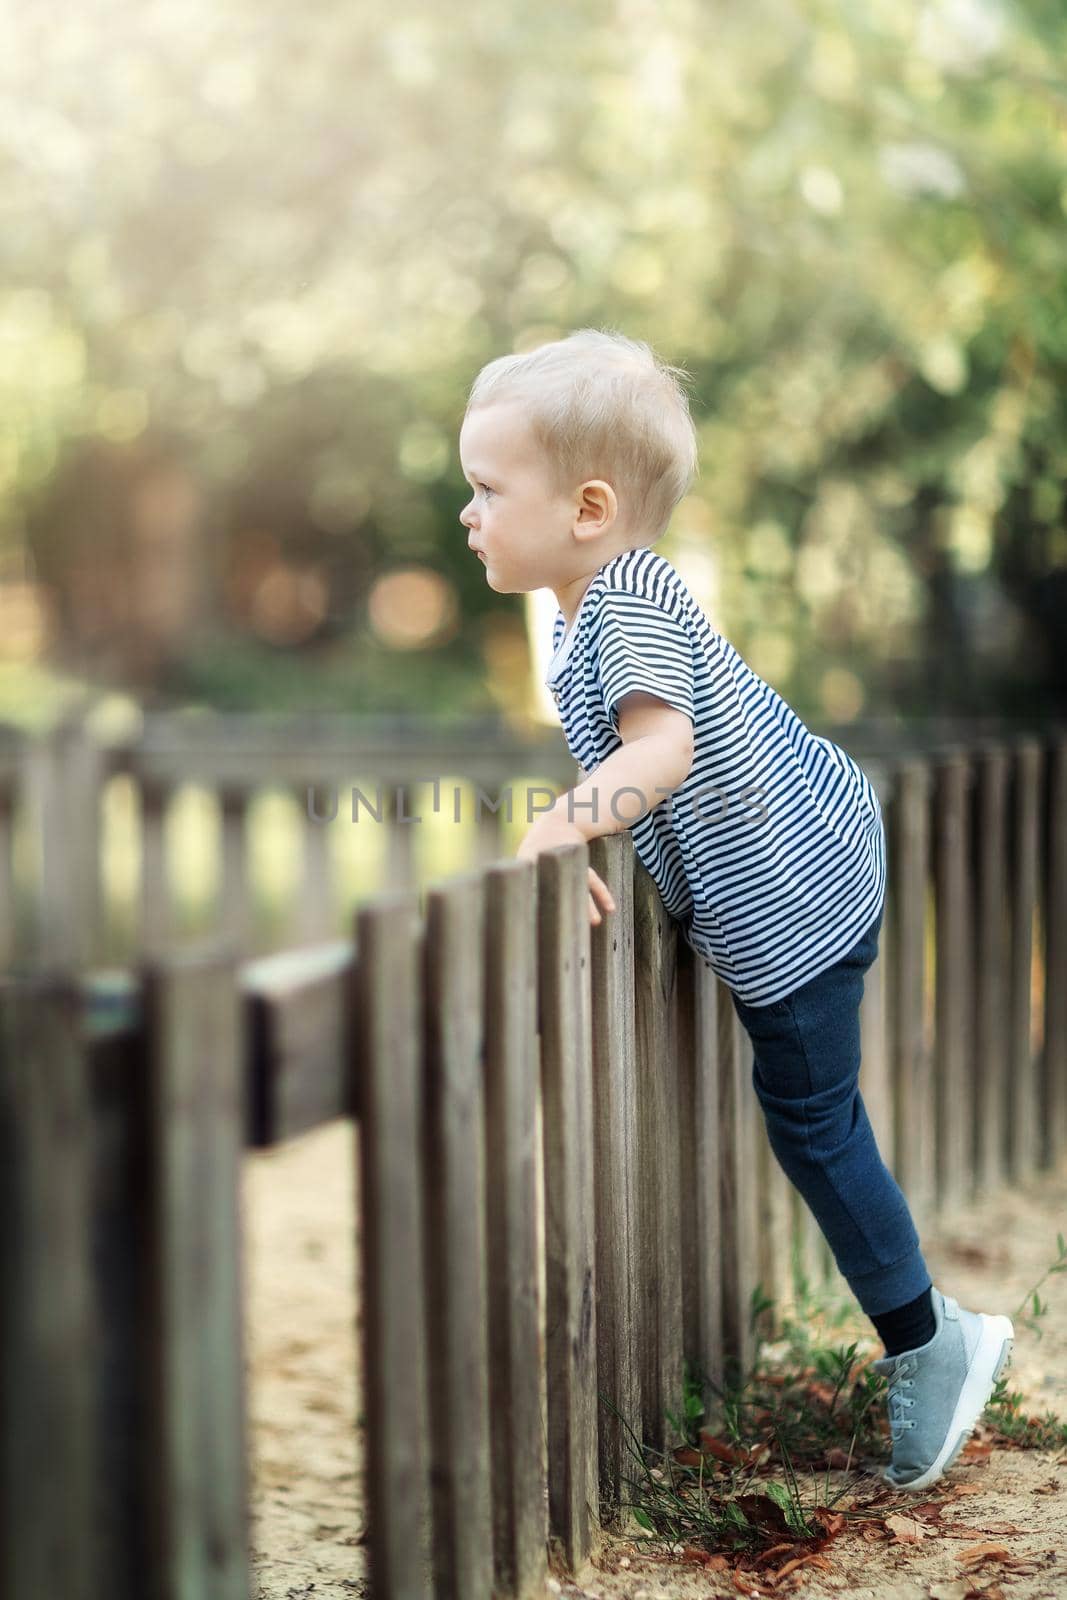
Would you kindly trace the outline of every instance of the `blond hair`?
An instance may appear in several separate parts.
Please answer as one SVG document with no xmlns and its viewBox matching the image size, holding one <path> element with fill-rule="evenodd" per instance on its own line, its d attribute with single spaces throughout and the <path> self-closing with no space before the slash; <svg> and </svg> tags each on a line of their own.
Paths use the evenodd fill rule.
<svg viewBox="0 0 1067 1600">
<path fill-rule="evenodd" d="M 604 478 L 615 489 L 621 516 L 640 544 L 653 543 L 665 532 L 674 508 L 690 488 L 698 469 L 697 440 L 682 380 L 692 375 L 659 359 L 648 344 L 612 330 L 583 328 L 527 352 L 497 357 L 482 368 L 471 387 L 465 414 L 490 403 L 519 402 L 554 476 L 557 492 L 564 494 L 589 478 Z"/>
</svg>

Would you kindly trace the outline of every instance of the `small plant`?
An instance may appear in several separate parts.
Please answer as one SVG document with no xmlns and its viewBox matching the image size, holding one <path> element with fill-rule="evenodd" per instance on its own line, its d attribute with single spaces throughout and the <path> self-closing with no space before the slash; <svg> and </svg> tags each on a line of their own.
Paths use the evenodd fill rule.
<svg viewBox="0 0 1067 1600">
<path fill-rule="evenodd" d="M 1006 1377 L 996 1380 L 993 1394 L 986 1408 L 985 1416 L 999 1434 L 1026 1449 L 1054 1450 L 1067 1446 L 1067 1424 L 1049 1409 L 1042 1418 L 1032 1415 L 1024 1416 L 1022 1412 L 1023 1396 L 1021 1392 L 1008 1390 Z"/>
<path fill-rule="evenodd" d="M 1043 1335 L 1043 1330 L 1040 1325 L 1040 1318 L 1048 1313 L 1048 1302 L 1042 1303 L 1037 1291 L 1044 1282 L 1046 1278 L 1053 1274 L 1067 1271 L 1067 1244 L 1062 1233 L 1057 1233 L 1057 1258 L 1053 1261 L 1039 1280 L 1023 1297 L 1019 1306 L 1013 1314 L 1013 1322 L 1022 1318 L 1024 1325 L 1040 1339 Z M 1032 1310 L 1027 1311 L 1027 1306 L 1032 1300 Z"/>
<path fill-rule="evenodd" d="M 995 1384 L 993 1394 L 986 1408 L 986 1417 L 1002 1437 L 1028 1449 L 1058 1449 L 1067 1444 L 1067 1424 L 1048 1409 L 1042 1419 L 1034 1415 L 1024 1416 L 1022 1411 L 1023 1399 L 1021 1392 L 1008 1390 L 1006 1377 L 1000 1377 Z M 1020 1322 L 1039 1339 L 1044 1335 L 1039 1320 L 1047 1315 L 1049 1308 L 1047 1300 L 1043 1303 L 1037 1291 L 1050 1275 L 1067 1271 L 1067 1245 L 1062 1232 L 1057 1232 L 1057 1255 L 1039 1280 L 1026 1292 L 1012 1316 L 1013 1323 Z"/>
<path fill-rule="evenodd" d="M 757 1337 L 756 1354 L 749 1371 L 728 1365 L 721 1384 L 684 1363 L 681 1405 L 664 1413 L 680 1445 L 661 1453 L 643 1445 L 625 1419 L 620 1417 L 640 1474 L 625 1481 L 632 1497 L 623 1502 L 646 1533 L 676 1551 L 693 1545 L 708 1553 L 789 1550 L 789 1540 L 805 1551 L 816 1550 L 850 1518 L 871 1518 L 871 1508 L 833 1509 L 853 1486 L 852 1469 L 877 1468 L 886 1454 L 888 1429 L 882 1406 L 887 1380 L 870 1369 L 870 1357 L 860 1355 L 860 1340 L 835 1345 L 817 1342 L 811 1331 L 816 1326 L 840 1327 L 855 1311 L 847 1304 L 835 1307 L 816 1302 L 805 1279 L 797 1273 L 794 1311 L 782 1321 L 776 1349 Z M 985 1414 L 999 1435 L 1023 1448 L 1056 1449 L 1067 1445 L 1067 1424 L 1050 1411 L 1042 1418 L 1022 1415 L 1022 1396 L 999 1379 Z M 1049 1309 L 1036 1292 L 1050 1274 L 1067 1271 L 1067 1246 L 1057 1234 L 1058 1257 L 1024 1297 L 1020 1310 L 1033 1306 L 1023 1324 L 1040 1334 L 1038 1321 Z M 750 1327 L 755 1334 L 762 1314 L 775 1304 L 758 1285 L 750 1301 Z M 806 1505 L 798 1473 L 811 1475 L 813 1494 Z M 878 1518 L 910 1506 L 906 1497 L 899 1505 L 878 1506 Z M 829 1471 L 841 1469 L 841 1485 L 830 1494 Z M 824 1472 L 821 1501 L 816 1471 Z"/>
</svg>

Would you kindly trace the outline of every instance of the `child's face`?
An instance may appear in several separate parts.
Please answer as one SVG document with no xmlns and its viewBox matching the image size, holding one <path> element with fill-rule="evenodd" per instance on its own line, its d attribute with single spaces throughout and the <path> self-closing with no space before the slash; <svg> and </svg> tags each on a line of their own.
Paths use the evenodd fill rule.
<svg viewBox="0 0 1067 1600">
<path fill-rule="evenodd" d="M 466 417 L 459 436 L 459 453 L 464 474 L 473 485 L 472 497 L 459 516 L 469 533 L 468 546 L 481 555 L 490 587 L 501 593 L 526 592 L 543 587 L 557 587 L 573 580 L 587 553 L 572 535 L 580 521 L 593 533 L 597 515 L 586 508 L 580 488 L 565 496 L 555 490 L 545 462 L 521 410 L 512 403 L 501 403 L 476 408 Z"/>
</svg>

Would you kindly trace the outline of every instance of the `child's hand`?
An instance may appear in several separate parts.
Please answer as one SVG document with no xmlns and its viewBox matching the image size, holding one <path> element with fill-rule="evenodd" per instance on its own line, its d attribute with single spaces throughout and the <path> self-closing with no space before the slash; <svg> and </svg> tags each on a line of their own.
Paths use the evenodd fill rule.
<svg viewBox="0 0 1067 1600">
<path fill-rule="evenodd" d="M 541 852 L 565 844 L 586 842 L 585 837 L 576 825 L 559 816 L 549 812 L 538 819 L 527 832 L 516 853 L 517 859 L 533 860 Z M 591 924 L 596 925 L 602 921 L 597 902 L 609 913 L 615 910 L 615 903 L 607 886 L 591 866 L 589 870 L 590 895 L 589 899 Z"/>
</svg>

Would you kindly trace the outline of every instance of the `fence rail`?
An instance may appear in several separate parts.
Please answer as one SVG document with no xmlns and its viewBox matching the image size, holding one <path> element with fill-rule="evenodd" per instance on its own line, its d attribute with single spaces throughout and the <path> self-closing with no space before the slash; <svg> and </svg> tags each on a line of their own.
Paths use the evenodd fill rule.
<svg viewBox="0 0 1067 1600">
<path fill-rule="evenodd" d="M 373 827 L 383 842 L 380 882 L 387 888 L 421 888 L 437 870 L 421 857 L 418 799 L 452 822 L 459 803 L 470 820 L 464 868 L 482 867 L 512 853 L 501 795 L 533 779 L 546 785 L 532 803 L 542 805 L 579 775 L 558 731 L 520 734 L 489 720 L 446 727 L 413 719 L 149 714 L 139 734 L 100 741 L 88 731 L 85 705 L 75 705 L 44 737 L 0 725 L 0 965 L 63 957 L 77 965 L 123 964 L 217 934 L 232 941 L 239 956 L 250 956 L 346 936 L 352 908 L 375 891 L 363 885 L 341 891 L 334 845 L 358 815 L 365 833 Z M 812 729 L 847 747 L 865 766 L 877 787 L 885 767 L 918 753 L 931 763 L 956 750 L 976 751 L 988 741 L 1009 752 L 1029 740 L 1040 745 L 1051 732 L 991 718 L 963 723 L 939 717 L 908 725 L 882 720 Z M 251 851 L 256 802 L 267 792 L 292 797 L 299 862 L 279 927 L 264 935 L 264 910 Z M 213 906 L 198 906 L 194 927 L 183 926 L 183 883 L 169 833 L 177 802 L 190 784 L 211 796 L 218 819 L 217 840 L 203 839 L 201 851 L 212 856 Z M 133 907 L 121 905 L 101 870 L 106 848 L 103 800 L 119 779 L 131 786 L 131 810 L 120 831 L 136 840 L 138 884 Z M 449 783 L 475 789 L 459 801 L 439 780 Z"/>
<path fill-rule="evenodd" d="M 360 1260 L 370 1591 L 380 1598 L 535 1594 L 552 1558 L 574 1571 L 620 1515 L 633 1462 L 616 1411 L 648 1445 L 679 1443 L 665 1412 L 680 1412 L 684 1364 L 714 1382 L 752 1361 L 758 1337 L 773 1334 L 802 1277 L 841 1285 L 820 1234 L 773 1158 L 750 1084 L 751 1048 L 719 979 L 686 945 L 624 834 L 381 896 L 356 910 L 350 938 L 248 961 L 232 936 L 193 950 L 147 949 L 129 970 L 103 972 L 77 960 L 77 941 L 23 963 L 0 982 L 0 1451 L 0 1591 L 21 1597 L 248 1596 L 246 1420 L 237 1193 L 242 1153 L 346 1116 L 358 1141 L 352 1239 Z M 881 1148 L 921 1223 L 939 1209 L 1061 1161 L 1067 1143 L 1067 737 L 1061 730 L 871 759 L 887 823 L 889 880 L 881 951 L 865 982 L 861 1086 Z M 588 924 L 587 864 L 607 881 L 619 909 L 595 929 Z M 51 829 L 82 815 L 38 770 L 36 794 L 51 794 Z M 92 830 L 56 847 L 91 881 Z"/>
</svg>

